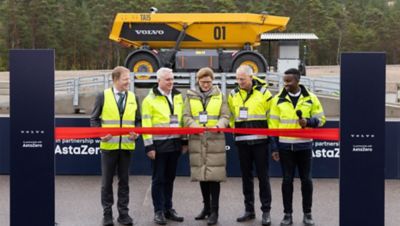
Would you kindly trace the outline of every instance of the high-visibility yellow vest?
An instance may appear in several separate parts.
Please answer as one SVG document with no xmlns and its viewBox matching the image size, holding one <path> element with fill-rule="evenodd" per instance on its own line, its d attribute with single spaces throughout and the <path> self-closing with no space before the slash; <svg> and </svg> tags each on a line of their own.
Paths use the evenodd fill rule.
<svg viewBox="0 0 400 226">
<path fill-rule="evenodd" d="M 200 112 L 206 111 L 207 113 L 207 122 L 205 125 L 207 127 L 211 127 L 215 126 L 218 122 L 221 108 L 223 99 L 222 98 L 222 93 L 217 94 L 219 95 L 212 95 L 205 109 L 204 108 L 202 101 L 200 97 L 191 97 L 189 101 L 192 115 L 198 125 L 203 125 L 199 122 L 199 118 Z"/>
<path fill-rule="evenodd" d="M 148 95 L 144 99 L 142 103 L 142 127 L 170 127 L 171 124 L 170 119 L 171 115 L 177 115 L 177 124 L 175 124 L 179 127 L 183 127 L 183 109 L 184 103 L 183 98 L 181 93 L 175 89 L 172 90 L 173 94 L 173 113 L 171 110 L 167 97 L 160 94 L 156 87 L 151 89 Z M 175 138 L 181 138 L 181 135 L 157 135 L 143 134 L 142 137 L 143 137 L 144 145 L 148 146 L 153 144 L 153 140 L 165 140 Z"/>
<path fill-rule="evenodd" d="M 257 84 L 253 86 L 250 95 L 245 90 L 237 88 L 233 89 L 230 94 L 228 98 L 228 103 L 232 113 L 231 123 L 231 127 L 233 127 L 233 122 L 248 121 L 263 120 L 267 120 L 267 115 L 270 109 L 270 100 L 272 99 L 272 95 L 267 88 L 267 84 L 265 82 L 254 76 L 253 77 L 254 82 Z M 241 107 L 247 107 L 248 111 L 248 116 L 246 120 L 241 119 L 239 116 Z"/>
<path fill-rule="evenodd" d="M 129 91 L 128 90 L 125 103 L 125 107 L 122 117 L 120 114 L 118 107 L 113 90 L 111 88 L 104 90 L 104 102 L 101 115 L 102 122 L 101 124 L 103 128 L 126 128 L 135 127 L 135 118 L 137 107 L 137 105 L 134 93 Z M 106 142 L 100 142 L 100 150 L 115 150 L 119 149 L 126 150 L 135 150 L 135 141 L 128 139 L 128 134 L 123 136 L 113 136 L 112 139 Z"/>
<path fill-rule="evenodd" d="M 228 98 L 228 104 L 232 114 L 231 116 L 230 125 L 232 128 L 235 127 L 235 123 L 244 123 L 252 121 L 256 121 L 265 122 L 265 127 L 267 127 L 267 118 L 269 113 L 270 107 L 270 103 L 272 99 L 272 95 L 268 89 L 266 82 L 260 79 L 253 75 L 253 85 L 252 89 L 250 93 L 238 87 L 232 90 Z M 262 139 L 266 139 L 269 137 L 262 135 L 235 135 L 235 141 L 257 140 Z M 244 119 L 240 117 L 240 108 L 247 108 L 247 118 Z"/>
<path fill-rule="evenodd" d="M 304 86 L 300 85 L 301 93 L 295 108 L 286 90 L 283 90 L 275 96 L 271 104 L 271 109 L 269 119 L 269 128 L 275 129 L 279 128 L 286 129 L 291 129 L 302 128 L 298 122 L 299 118 L 296 113 L 299 109 L 302 113 L 302 118 L 309 118 L 313 117 L 318 118 L 319 122 L 319 126 L 323 126 L 326 120 L 322 106 L 316 95 L 307 90 Z M 311 139 L 298 138 L 292 137 L 287 137 L 281 136 L 279 138 L 279 142 L 292 144 L 299 143 L 311 142 Z"/>
</svg>

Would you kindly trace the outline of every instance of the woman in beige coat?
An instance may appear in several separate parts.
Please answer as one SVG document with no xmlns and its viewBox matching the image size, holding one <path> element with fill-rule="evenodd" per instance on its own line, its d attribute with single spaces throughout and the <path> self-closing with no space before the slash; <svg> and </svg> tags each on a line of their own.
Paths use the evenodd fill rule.
<svg viewBox="0 0 400 226">
<path fill-rule="evenodd" d="M 189 149 L 191 173 L 191 179 L 194 181 L 199 181 L 203 199 L 204 207 L 200 214 L 194 219 L 198 220 L 208 218 L 208 225 L 213 225 L 217 223 L 218 219 L 218 214 L 220 187 L 220 182 L 226 180 L 226 164 L 225 141 L 224 133 L 211 133 L 207 132 L 199 135 L 191 135 L 189 139 Z M 197 72 L 196 79 L 198 85 L 195 90 L 188 90 L 185 103 L 184 118 L 185 127 L 211 127 L 224 128 L 229 125 L 229 110 L 226 99 L 217 86 L 213 86 L 214 74 L 210 68 L 202 68 Z"/>
</svg>

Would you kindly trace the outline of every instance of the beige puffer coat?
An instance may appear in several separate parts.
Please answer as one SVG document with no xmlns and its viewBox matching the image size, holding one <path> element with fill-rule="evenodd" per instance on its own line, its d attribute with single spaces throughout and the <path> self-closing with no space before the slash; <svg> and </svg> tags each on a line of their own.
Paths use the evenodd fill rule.
<svg viewBox="0 0 400 226">
<path fill-rule="evenodd" d="M 225 137 L 223 133 L 210 133 L 208 132 L 202 135 L 190 135 L 189 140 L 189 150 L 191 174 L 192 181 L 222 181 L 226 180 L 226 160 L 225 141 Z M 191 98 L 201 99 L 206 98 L 206 107 L 213 95 L 219 95 L 221 92 L 217 86 L 213 86 L 210 94 L 206 97 L 198 90 L 188 90 L 184 109 L 184 123 L 186 127 L 202 127 L 202 125 L 197 124 L 193 117 L 191 110 L 190 101 Z M 219 118 L 217 124 L 218 128 L 226 128 L 229 124 L 230 113 L 225 96 L 223 95 L 222 105 L 220 111 Z"/>
</svg>

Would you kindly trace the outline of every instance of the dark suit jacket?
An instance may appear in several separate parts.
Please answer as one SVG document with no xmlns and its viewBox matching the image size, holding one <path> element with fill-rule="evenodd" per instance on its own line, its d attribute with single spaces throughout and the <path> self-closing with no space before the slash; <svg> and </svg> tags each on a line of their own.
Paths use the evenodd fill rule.
<svg viewBox="0 0 400 226">
<path fill-rule="evenodd" d="M 91 127 L 101 127 L 101 119 L 100 117 L 101 115 L 104 102 L 104 92 L 101 92 L 97 95 L 94 107 L 91 115 L 90 122 Z M 135 119 L 135 126 L 137 127 L 141 127 L 141 116 L 139 102 L 137 97 L 136 96 L 137 107 Z"/>
</svg>

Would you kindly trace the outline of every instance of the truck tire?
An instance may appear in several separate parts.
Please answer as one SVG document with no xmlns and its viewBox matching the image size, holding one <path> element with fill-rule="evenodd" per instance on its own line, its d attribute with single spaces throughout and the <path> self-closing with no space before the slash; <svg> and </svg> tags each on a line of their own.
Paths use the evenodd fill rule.
<svg viewBox="0 0 400 226">
<path fill-rule="evenodd" d="M 261 59 L 257 56 L 253 54 L 244 54 L 240 56 L 234 61 L 232 69 L 232 72 L 235 72 L 238 67 L 242 65 L 248 65 L 252 68 L 254 73 L 265 73 L 267 68 L 266 66 Z"/>
<path fill-rule="evenodd" d="M 135 72 L 156 72 L 159 68 L 157 61 L 154 57 L 149 54 L 145 53 L 136 53 L 138 54 L 134 54 L 127 62 L 126 66 L 130 71 Z M 150 78 L 148 77 L 150 76 L 137 74 L 135 79 L 145 80 Z"/>
</svg>

